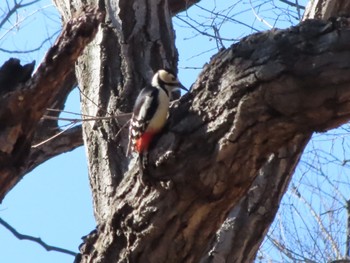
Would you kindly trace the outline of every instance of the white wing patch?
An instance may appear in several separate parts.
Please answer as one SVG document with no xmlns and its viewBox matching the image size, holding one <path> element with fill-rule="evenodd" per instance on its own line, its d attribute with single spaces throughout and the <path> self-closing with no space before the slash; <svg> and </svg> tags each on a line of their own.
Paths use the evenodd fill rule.
<svg viewBox="0 0 350 263">
<path fill-rule="evenodd" d="M 137 118 L 138 121 L 144 120 L 146 117 L 148 110 L 151 106 L 153 98 L 150 96 L 146 96 L 143 102 L 142 106 L 139 111 Z"/>
</svg>

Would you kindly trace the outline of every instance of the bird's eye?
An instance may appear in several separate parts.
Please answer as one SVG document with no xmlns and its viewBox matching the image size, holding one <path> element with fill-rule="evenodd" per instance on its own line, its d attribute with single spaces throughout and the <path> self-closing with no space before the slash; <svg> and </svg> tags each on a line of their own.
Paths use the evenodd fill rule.
<svg viewBox="0 0 350 263">
<path fill-rule="evenodd" d="M 176 81 L 176 78 L 175 77 L 171 77 L 172 82 L 173 81 Z"/>
</svg>

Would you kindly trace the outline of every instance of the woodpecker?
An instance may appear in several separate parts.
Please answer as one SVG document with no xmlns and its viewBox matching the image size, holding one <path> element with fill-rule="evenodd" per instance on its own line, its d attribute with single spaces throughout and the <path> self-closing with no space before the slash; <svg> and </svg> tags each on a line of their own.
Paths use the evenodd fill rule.
<svg viewBox="0 0 350 263">
<path fill-rule="evenodd" d="M 180 82 L 173 71 L 166 69 L 160 69 L 154 75 L 151 84 L 142 89 L 136 100 L 134 107 L 129 130 L 129 143 L 127 151 L 127 156 L 133 151 L 139 153 L 140 168 L 144 167 L 144 164 L 142 160 L 143 154 L 147 153 L 150 144 L 155 135 L 161 131 L 165 124 L 168 114 L 171 92 L 177 89 L 182 89 L 188 91 Z"/>
</svg>

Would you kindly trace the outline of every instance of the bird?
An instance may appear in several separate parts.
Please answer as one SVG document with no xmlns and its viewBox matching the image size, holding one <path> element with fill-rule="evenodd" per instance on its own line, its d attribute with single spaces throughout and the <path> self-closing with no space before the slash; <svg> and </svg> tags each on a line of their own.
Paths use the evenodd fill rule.
<svg viewBox="0 0 350 263">
<path fill-rule="evenodd" d="M 126 155 L 129 156 L 131 152 L 136 152 L 139 156 L 139 162 L 141 170 L 145 168 L 147 161 L 148 149 L 152 140 L 162 129 L 166 123 L 170 104 L 171 92 L 181 89 L 188 91 L 181 83 L 174 72 L 169 69 L 159 69 L 154 75 L 150 84 L 141 90 L 135 102 L 129 128 L 129 141 Z"/>
</svg>

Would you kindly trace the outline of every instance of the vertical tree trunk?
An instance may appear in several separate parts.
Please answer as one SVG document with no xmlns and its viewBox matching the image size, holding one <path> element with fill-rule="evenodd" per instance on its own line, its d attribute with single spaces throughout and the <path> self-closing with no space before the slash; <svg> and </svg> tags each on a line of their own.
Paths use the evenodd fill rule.
<svg viewBox="0 0 350 263">
<path fill-rule="evenodd" d="M 131 111 L 133 103 L 139 91 L 149 82 L 153 72 L 160 68 L 171 68 L 176 69 L 178 56 L 174 43 L 175 38 L 171 20 L 171 16 L 166 1 L 162 0 L 146 1 L 142 0 L 134 1 L 92 1 L 91 5 L 97 5 L 106 12 L 106 21 L 100 29 L 94 41 L 85 49 L 84 53 L 79 59 L 76 71 L 79 86 L 82 92 L 81 96 L 82 114 L 100 117 L 116 116 Z M 103 222 L 110 211 L 111 199 L 115 194 L 115 190 L 128 168 L 128 161 L 125 155 L 127 126 L 123 128 L 125 121 L 119 122 L 119 118 L 90 122 L 84 122 L 83 131 L 87 154 L 90 179 L 94 203 L 95 217 L 99 223 Z M 65 20 L 69 19 L 76 10 L 80 13 L 86 2 L 78 0 L 71 0 L 69 7 L 65 1 L 55 1 Z"/>
</svg>

